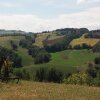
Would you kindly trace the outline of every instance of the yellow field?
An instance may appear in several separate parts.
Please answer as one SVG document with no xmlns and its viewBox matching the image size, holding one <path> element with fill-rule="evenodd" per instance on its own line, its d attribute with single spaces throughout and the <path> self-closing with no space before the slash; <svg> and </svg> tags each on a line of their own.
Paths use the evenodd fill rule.
<svg viewBox="0 0 100 100">
<path fill-rule="evenodd" d="M 72 46 L 79 45 L 77 44 L 82 45 L 84 43 L 85 43 L 92 46 L 96 44 L 96 43 L 100 41 L 100 39 L 88 38 L 84 38 L 84 34 L 83 36 L 77 39 L 75 39 L 70 43 Z"/>
<path fill-rule="evenodd" d="M 47 39 L 52 40 L 60 37 L 62 36 L 57 36 L 57 34 L 51 33 L 41 33 L 39 34 L 38 34 L 35 42 L 34 45 L 36 45 L 40 47 L 43 47 L 43 42 L 41 42 L 47 38 L 48 35 L 50 37 Z"/>
<path fill-rule="evenodd" d="M 59 84 L 50 83 L 46 83 L 32 82 L 22 81 L 18 84 L 12 83 L 6 84 L 0 83 L 0 100 L 100 100 L 100 88 L 96 87 L 81 86 L 77 85 L 73 85 Z"/>
</svg>

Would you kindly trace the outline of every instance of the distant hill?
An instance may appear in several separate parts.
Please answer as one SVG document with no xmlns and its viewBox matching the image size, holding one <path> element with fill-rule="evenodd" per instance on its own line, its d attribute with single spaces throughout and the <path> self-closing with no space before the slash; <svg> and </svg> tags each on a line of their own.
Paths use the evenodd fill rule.
<svg viewBox="0 0 100 100">
<path fill-rule="evenodd" d="M 100 30 L 93 30 L 89 32 L 90 33 L 85 36 L 87 38 L 95 38 L 100 39 Z"/>
<path fill-rule="evenodd" d="M 23 35 L 27 33 L 28 32 L 26 32 L 19 30 L 2 30 L 1 28 L 0 32 L 0 36 L 7 35 Z"/>
<path fill-rule="evenodd" d="M 75 39 L 73 38 L 78 38 L 84 34 L 85 33 L 89 32 L 90 31 L 86 28 L 66 28 L 62 29 L 59 29 L 51 31 L 45 32 L 46 33 L 43 32 L 37 35 L 37 36 L 36 40 L 35 45 L 42 47 L 44 46 L 42 45 L 50 45 L 48 46 L 53 45 L 54 45 L 58 43 L 64 44 L 65 46 L 69 44 L 71 40 Z"/>
<path fill-rule="evenodd" d="M 82 45 L 83 43 L 93 46 L 98 42 L 100 41 L 100 39 L 92 38 L 84 38 L 86 37 L 84 36 L 88 34 L 85 34 L 84 35 L 79 38 L 75 39 L 71 41 L 70 45 L 74 46 L 77 45 Z"/>
</svg>

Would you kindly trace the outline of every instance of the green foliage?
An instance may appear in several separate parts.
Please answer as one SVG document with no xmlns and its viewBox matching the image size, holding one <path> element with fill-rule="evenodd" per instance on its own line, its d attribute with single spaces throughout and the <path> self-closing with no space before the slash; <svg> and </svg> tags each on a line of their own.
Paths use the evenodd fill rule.
<svg viewBox="0 0 100 100">
<path fill-rule="evenodd" d="M 64 82 L 67 84 L 80 84 L 78 85 L 88 84 L 89 77 L 88 76 L 86 73 L 77 73 L 73 74 L 66 79 L 64 79 Z"/>
<path fill-rule="evenodd" d="M 14 62 L 10 62 L 12 61 L 8 58 L 7 57 L 4 61 L 1 71 L 2 78 L 3 77 L 8 77 L 12 74 L 10 73 L 13 73 L 13 67 L 12 69 L 13 63 Z"/>
<path fill-rule="evenodd" d="M 62 39 L 64 40 L 59 43 L 54 44 L 49 46 L 44 44 L 45 49 L 49 52 L 54 52 L 61 51 L 67 49 L 68 49 L 70 42 L 74 39 L 78 38 L 83 35 L 83 34 L 88 32 L 88 29 L 84 28 L 77 29 L 71 28 L 67 28 L 63 29 L 59 29 L 54 32 L 56 32 L 61 33 L 59 34 L 65 35 L 64 39 Z"/>
<path fill-rule="evenodd" d="M 94 84 L 95 86 L 99 86 L 100 88 L 100 69 L 99 72 L 98 71 L 97 76 L 94 80 Z"/>
<path fill-rule="evenodd" d="M 95 64 L 99 65 L 100 63 L 100 57 L 96 57 L 98 58 L 95 58 L 94 63 L 95 61 Z"/>
<path fill-rule="evenodd" d="M 100 53 L 100 40 L 98 43 L 93 46 L 92 51 L 98 53 Z"/>
<path fill-rule="evenodd" d="M 37 64 L 42 63 L 46 63 L 50 61 L 51 57 L 51 55 L 49 53 L 45 52 L 41 52 L 38 54 L 37 55 L 34 59 L 34 63 Z"/>
<path fill-rule="evenodd" d="M 16 53 L 11 50 L 6 48 L 0 47 L 0 58 L 2 63 L 3 56 L 5 58 L 10 57 L 10 58 L 13 63 L 13 67 L 21 67 L 22 65 L 22 60 L 20 56 Z M 2 64 L 1 63 L 1 65 L 2 65 Z"/>
<path fill-rule="evenodd" d="M 32 37 L 28 35 L 27 36 L 26 34 L 25 39 L 20 40 L 19 45 L 24 48 L 28 48 L 32 46 L 32 45 L 35 41 L 35 37 L 36 36 Z"/>
<path fill-rule="evenodd" d="M 34 59 L 34 63 L 36 64 L 40 64 L 49 62 L 51 59 L 51 55 L 42 48 L 40 48 L 36 46 L 33 46 L 28 49 L 28 54 L 32 56 Z"/>
<path fill-rule="evenodd" d="M 100 39 L 100 30 L 93 30 L 89 32 L 90 33 L 86 35 L 85 38 L 95 38 Z"/>
<path fill-rule="evenodd" d="M 50 82 L 61 83 L 63 79 L 63 73 L 60 71 L 54 68 L 52 68 L 47 72 L 46 79 L 46 80 Z"/>
<path fill-rule="evenodd" d="M 13 41 L 11 39 L 10 43 L 13 50 L 17 50 L 18 48 L 17 44 Z"/>
<path fill-rule="evenodd" d="M 89 49 L 93 48 L 89 45 L 85 43 L 84 42 L 81 46 L 80 44 L 74 46 L 73 49 L 78 49 L 76 50 L 83 49 Z"/>
<path fill-rule="evenodd" d="M 47 69 L 41 68 L 36 71 L 35 79 L 38 81 L 42 81 L 40 82 L 45 81 L 58 83 L 61 83 L 63 79 L 63 73 L 60 71 L 54 68 Z"/>
<path fill-rule="evenodd" d="M 86 71 L 88 75 L 94 78 L 97 76 L 97 71 L 95 65 L 93 63 L 89 63 L 88 66 L 88 67 Z"/>
<path fill-rule="evenodd" d="M 29 72 L 27 72 L 24 68 L 22 71 L 22 79 L 26 80 L 30 80 L 30 77 Z"/>
<path fill-rule="evenodd" d="M 45 80 L 46 72 L 47 71 L 43 68 L 41 68 L 37 70 L 36 73 L 35 78 L 36 80 L 41 82 Z"/>
</svg>

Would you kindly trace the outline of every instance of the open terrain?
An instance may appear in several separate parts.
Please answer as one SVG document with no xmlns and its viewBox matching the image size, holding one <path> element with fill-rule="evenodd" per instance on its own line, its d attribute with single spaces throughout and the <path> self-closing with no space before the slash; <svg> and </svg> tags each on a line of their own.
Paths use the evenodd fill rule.
<svg viewBox="0 0 100 100">
<path fill-rule="evenodd" d="M 4 37 L 0 37 L 0 46 L 6 47 L 7 48 L 11 48 L 10 43 L 11 39 L 12 40 L 18 45 L 18 44 L 20 40 L 26 38 L 23 36 L 2 36 Z"/>
<path fill-rule="evenodd" d="M 70 44 L 73 46 L 78 45 L 83 45 L 81 44 L 85 43 L 92 46 L 96 44 L 96 43 L 100 41 L 100 39 L 92 38 L 84 38 L 84 35 L 79 38 L 73 40 Z"/>
<path fill-rule="evenodd" d="M 33 64 L 29 66 L 26 65 L 26 66 L 22 68 L 25 69 L 31 73 L 29 74 L 33 74 L 35 70 L 36 70 L 41 67 L 49 68 L 52 67 L 56 68 L 60 70 L 65 73 L 68 72 L 75 71 L 76 68 L 79 67 L 83 68 L 85 70 L 87 67 L 88 63 L 94 60 L 96 58 L 94 57 L 99 57 L 100 55 L 100 54 L 92 53 L 91 51 L 85 50 L 72 50 L 74 51 L 69 50 L 65 50 L 65 51 L 53 53 L 51 54 L 52 56 L 51 61 L 47 63 L 43 64 L 36 64 L 38 65 Z"/>
<path fill-rule="evenodd" d="M 75 85 L 58 84 L 52 83 L 46 83 L 32 82 L 24 81 L 20 81 L 20 83 L 18 84 L 10 83 L 8 84 L 0 83 L 0 100 L 100 100 L 100 88 L 94 87 L 83 86 Z"/>
<path fill-rule="evenodd" d="M 19 54 L 22 58 L 22 63 L 25 69 L 34 70 L 38 68 L 39 67 L 54 67 L 63 71 L 66 72 L 66 70 L 70 70 L 69 71 L 73 69 L 74 71 L 74 67 L 75 68 L 80 66 L 81 67 L 87 68 L 86 67 L 89 61 L 93 61 L 95 57 L 96 57 L 100 56 L 100 54 L 92 53 L 90 49 L 90 51 L 88 50 L 67 50 L 59 52 L 53 53 L 51 53 L 52 57 L 50 62 L 43 64 L 41 64 L 35 65 L 33 61 L 34 60 L 29 54 L 28 56 L 27 49 L 23 48 L 22 48 L 18 46 L 18 50 L 16 51 L 15 52 Z M 21 38 L 22 39 L 25 37 L 23 36 L 7 36 L 5 37 L 0 37 L 0 46 L 2 46 L 7 48 L 11 48 L 9 41 L 12 40 L 14 41 L 18 44 Z M 41 35 L 40 33 L 38 37 L 44 38 L 42 37 L 44 36 L 45 39 L 46 37 L 51 34 L 47 34 L 46 32 L 46 36 L 45 33 L 43 36 L 43 34 Z M 55 37 L 57 36 L 55 35 L 54 35 Z M 41 41 L 40 42 L 41 44 Z"/>
<path fill-rule="evenodd" d="M 58 39 L 64 37 L 62 36 L 58 36 L 57 34 L 53 33 L 41 33 L 37 35 L 36 40 L 34 44 L 35 45 L 40 46 L 38 47 L 43 47 L 43 42 L 47 37 L 49 41 L 52 41 L 57 39 L 58 41 Z"/>
</svg>

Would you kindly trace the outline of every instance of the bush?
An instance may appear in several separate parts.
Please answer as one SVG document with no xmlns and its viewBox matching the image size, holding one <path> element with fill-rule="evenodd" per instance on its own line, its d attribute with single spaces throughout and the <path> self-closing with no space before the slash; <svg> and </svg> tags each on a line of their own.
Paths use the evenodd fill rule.
<svg viewBox="0 0 100 100">
<path fill-rule="evenodd" d="M 44 68 L 41 68 L 36 71 L 35 79 L 40 82 L 44 81 L 45 80 L 46 72 Z"/>
<path fill-rule="evenodd" d="M 64 82 L 67 84 L 78 84 L 82 85 L 85 84 L 89 84 L 88 80 L 89 78 L 87 74 L 85 73 L 76 73 L 74 74 L 73 74 L 69 77 L 66 79 L 64 79 Z"/>
<path fill-rule="evenodd" d="M 49 62 L 51 58 L 51 55 L 49 53 L 45 52 L 41 53 L 37 54 L 37 55 L 34 59 L 34 63 L 36 64 L 45 63 Z"/>
<path fill-rule="evenodd" d="M 35 78 L 36 80 L 41 82 L 44 81 L 50 82 L 61 83 L 63 80 L 63 73 L 59 71 L 54 68 L 48 69 L 48 70 L 44 68 L 41 68 L 37 70 L 36 73 Z"/>
<path fill-rule="evenodd" d="M 11 39 L 10 43 L 13 50 L 17 50 L 18 48 L 17 44 L 12 40 Z"/>
<path fill-rule="evenodd" d="M 97 71 L 94 64 L 93 63 L 89 63 L 88 66 L 87 70 L 86 71 L 87 74 L 92 77 L 95 78 L 97 77 Z"/>
<path fill-rule="evenodd" d="M 55 69 L 56 68 L 51 68 L 48 72 L 46 76 L 47 76 L 46 79 L 46 80 L 50 82 L 61 83 L 63 80 L 63 73 L 62 72 Z"/>
<path fill-rule="evenodd" d="M 16 68 L 21 67 L 22 67 L 22 59 L 18 54 L 11 50 L 3 47 L 0 47 L 0 65 L 1 67 L 3 63 L 6 58 L 9 57 L 10 59 L 13 63 L 13 67 L 18 67 Z"/>
<path fill-rule="evenodd" d="M 27 72 L 24 68 L 22 71 L 22 79 L 26 80 L 30 80 L 30 77 L 29 72 Z"/>
<path fill-rule="evenodd" d="M 92 51 L 98 53 L 100 53 L 100 40 L 98 43 L 93 46 Z"/>
<path fill-rule="evenodd" d="M 94 64 L 98 64 L 96 65 L 100 64 L 100 57 L 96 57 L 98 58 L 95 58 L 94 62 L 96 63 Z"/>
<path fill-rule="evenodd" d="M 19 76 L 17 77 L 22 78 L 22 71 L 17 69 L 15 70 L 13 71 L 15 72 L 13 72 L 15 76 Z"/>
</svg>

